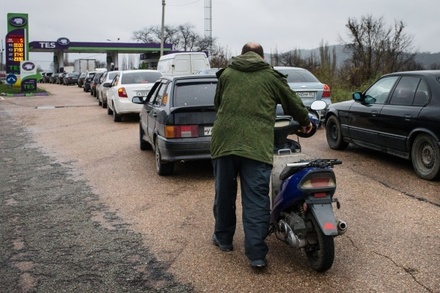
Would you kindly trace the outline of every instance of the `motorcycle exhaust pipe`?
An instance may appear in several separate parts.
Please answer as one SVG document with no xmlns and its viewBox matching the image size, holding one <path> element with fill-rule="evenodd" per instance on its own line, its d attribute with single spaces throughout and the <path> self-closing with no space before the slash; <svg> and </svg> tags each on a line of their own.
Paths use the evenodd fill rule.
<svg viewBox="0 0 440 293">
<path fill-rule="evenodd" d="M 285 242 L 290 246 L 297 249 L 305 247 L 307 243 L 304 239 L 301 239 L 296 235 L 295 234 L 291 228 L 285 221 L 281 220 L 278 224 L 278 230 L 282 235 L 284 239 L 281 239 Z"/>
<path fill-rule="evenodd" d="M 346 232 L 348 227 L 346 222 L 344 221 L 339 220 L 337 224 L 338 235 L 342 235 L 343 234 Z"/>
</svg>

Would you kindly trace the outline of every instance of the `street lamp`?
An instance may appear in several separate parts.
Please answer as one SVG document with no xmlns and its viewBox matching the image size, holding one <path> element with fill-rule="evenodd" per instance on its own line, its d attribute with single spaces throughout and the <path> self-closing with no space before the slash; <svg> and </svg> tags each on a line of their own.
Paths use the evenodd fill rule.
<svg viewBox="0 0 440 293">
<path fill-rule="evenodd" d="M 3 54 L 4 50 L 3 45 L 3 40 L 1 40 L 0 56 L 0 72 L 3 71 L 4 67 L 3 62 Z"/>
<path fill-rule="evenodd" d="M 165 6 L 165 0 L 162 0 L 162 15 L 161 32 L 161 41 L 160 52 L 160 56 L 163 56 L 164 46 L 164 24 Z"/>
</svg>

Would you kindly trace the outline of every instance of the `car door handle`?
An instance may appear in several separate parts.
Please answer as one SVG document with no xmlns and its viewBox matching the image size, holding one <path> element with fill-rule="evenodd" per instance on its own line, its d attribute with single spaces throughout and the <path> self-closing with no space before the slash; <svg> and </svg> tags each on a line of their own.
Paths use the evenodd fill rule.
<svg viewBox="0 0 440 293">
<path fill-rule="evenodd" d="M 372 111 L 371 114 L 373 117 L 377 116 L 378 112 L 376 111 Z"/>
<path fill-rule="evenodd" d="M 152 116 L 154 117 L 157 117 L 157 113 L 155 112 L 154 111 Z"/>
<path fill-rule="evenodd" d="M 412 117 L 412 115 L 410 114 L 405 114 L 404 116 L 405 120 L 410 120 Z"/>
</svg>

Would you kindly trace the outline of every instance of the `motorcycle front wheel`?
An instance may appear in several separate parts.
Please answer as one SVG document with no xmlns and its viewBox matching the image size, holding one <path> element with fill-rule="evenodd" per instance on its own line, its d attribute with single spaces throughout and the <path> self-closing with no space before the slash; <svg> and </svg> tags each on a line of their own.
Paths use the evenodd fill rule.
<svg viewBox="0 0 440 293">
<path fill-rule="evenodd" d="M 334 240 L 333 236 L 328 236 L 324 235 L 317 223 L 315 219 L 312 219 L 313 228 L 314 230 L 309 236 L 309 243 L 313 243 L 310 246 L 305 248 L 305 252 L 310 266 L 315 270 L 319 272 L 324 272 L 328 270 L 332 267 L 334 260 Z"/>
</svg>

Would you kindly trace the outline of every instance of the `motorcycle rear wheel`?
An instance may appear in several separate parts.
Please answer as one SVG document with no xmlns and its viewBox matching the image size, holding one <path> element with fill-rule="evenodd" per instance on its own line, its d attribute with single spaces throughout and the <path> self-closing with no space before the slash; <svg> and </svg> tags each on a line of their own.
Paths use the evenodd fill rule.
<svg viewBox="0 0 440 293">
<path fill-rule="evenodd" d="M 316 243 L 307 248 L 305 252 L 310 266 L 315 270 L 319 272 L 324 272 L 328 270 L 332 267 L 334 260 L 334 240 L 333 236 L 328 236 L 324 235 L 317 223 L 315 219 L 312 219 L 313 229 L 314 227 L 315 232 L 308 236 L 317 242 Z"/>
</svg>

